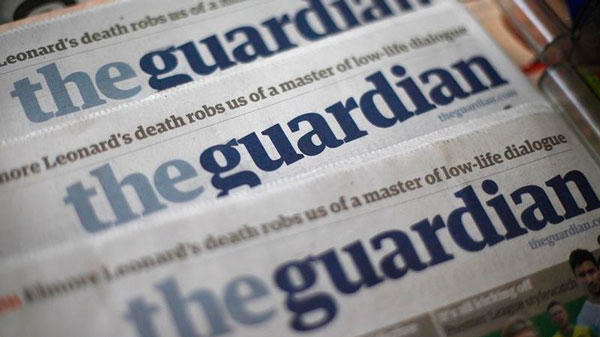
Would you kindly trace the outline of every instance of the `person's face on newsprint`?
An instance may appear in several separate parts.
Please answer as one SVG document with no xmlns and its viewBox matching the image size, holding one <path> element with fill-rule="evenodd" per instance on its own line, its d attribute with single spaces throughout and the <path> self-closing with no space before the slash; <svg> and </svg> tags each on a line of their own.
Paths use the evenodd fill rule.
<svg viewBox="0 0 600 337">
<path fill-rule="evenodd" d="M 590 295 L 594 297 L 600 297 L 600 270 L 593 262 L 589 261 L 585 261 L 575 268 L 574 272 L 576 279 L 580 286 L 584 288 L 588 293 Z"/>
<path fill-rule="evenodd" d="M 550 317 L 552 322 L 559 328 L 563 328 L 569 324 L 569 318 L 567 312 L 563 306 L 559 305 L 553 305 L 549 310 Z"/>
</svg>

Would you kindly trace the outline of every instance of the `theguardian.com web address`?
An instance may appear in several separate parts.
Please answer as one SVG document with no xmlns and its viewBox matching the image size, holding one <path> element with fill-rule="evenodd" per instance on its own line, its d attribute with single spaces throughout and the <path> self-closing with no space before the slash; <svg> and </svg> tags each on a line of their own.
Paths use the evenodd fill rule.
<svg viewBox="0 0 600 337">
<path fill-rule="evenodd" d="M 533 238 L 529 241 L 529 245 L 531 249 L 535 249 L 546 246 L 552 247 L 559 241 L 578 235 L 582 234 L 592 229 L 596 228 L 600 228 L 600 216 L 589 221 L 584 222 L 579 224 L 572 224 L 566 229 L 559 232 L 554 233 L 544 237 L 538 238 Z"/>
<path fill-rule="evenodd" d="M 464 114 L 468 113 L 472 111 L 477 110 L 488 105 L 517 96 L 519 94 L 514 90 L 510 90 L 491 97 L 485 98 L 478 98 L 475 102 L 470 104 L 448 112 L 443 112 L 439 113 L 437 117 L 443 122 L 453 118 L 462 118 Z"/>
</svg>

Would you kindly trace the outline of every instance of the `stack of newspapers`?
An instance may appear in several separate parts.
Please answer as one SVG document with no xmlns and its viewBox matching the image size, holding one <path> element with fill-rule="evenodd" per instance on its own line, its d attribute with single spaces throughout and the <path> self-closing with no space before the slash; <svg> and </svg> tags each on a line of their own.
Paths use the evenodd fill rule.
<svg viewBox="0 0 600 337">
<path fill-rule="evenodd" d="M 323 336 L 468 337 L 598 336 L 600 325 L 600 278 L 597 237 L 600 232 L 600 166 L 578 131 L 536 89 L 459 2 L 452 0 L 130 0 L 114 2 L 14 28 L 0 34 L 0 337 L 50 336 L 75 337 Z"/>
</svg>

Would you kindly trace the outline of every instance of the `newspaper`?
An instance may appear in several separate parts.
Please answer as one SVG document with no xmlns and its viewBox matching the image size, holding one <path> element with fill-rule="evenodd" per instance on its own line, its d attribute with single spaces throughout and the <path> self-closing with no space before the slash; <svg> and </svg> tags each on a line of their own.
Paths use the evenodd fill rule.
<svg viewBox="0 0 600 337">
<path fill-rule="evenodd" d="M 82 119 L 97 111 L 104 110 L 194 80 L 199 80 L 228 71 L 239 71 L 244 65 L 275 56 L 319 40 L 375 22 L 428 8 L 437 1 L 431 0 L 381 0 L 373 1 L 327 0 L 291 1 L 269 0 L 180 0 L 175 3 L 158 0 L 130 0 L 104 5 L 85 11 L 72 13 L 48 20 L 20 27 L 0 35 L 0 105 L 3 109 L 0 119 L 0 143 L 8 142 L 44 132 L 62 123 Z"/>
<path fill-rule="evenodd" d="M 317 172 L 325 165 L 350 157 L 401 144 L 417 137 L 438 132 L 452 134 L 447 129 L 525 103 L 545 104 L 536 91 L 461 6 L 448 2 L 405 16 L 386 20 L 303 47 L 236 72 L 175 88 L 166 95 L 156 95 L 115 109 L 105 110 L 79 122 L 57 126 L 43 136 L 3 146 L 0 158 L 0 211 L 8 222 L 0 228 L 0 256 L 8 256 L 62 243 L 127 225 L 135 220 L 166 212 L 177 212 L 179 207 L 191 203 L 209 202 L 228 195 L 245 192 L 259 185 L 278 185 L 296 177 Z"/>
<path fill-rule="evenodd" d="M 167 214 L 35 254 L 0 261 L 0 336 L 138 336 L 142 337 L 175 336 L 496 336 L 502 330 L 532 329 L 527 336 L 550 336 L 558 329 L 551 324 L 545 307 L 553 300 L 561 301 L 549 309 L 567 307 L 575 316 L 587 297 L 598 296 L 596 287 L 584 288 L 586 279 L 574 274 L 565 262 L 574 248 L 597 249 L 596 236 L 600 231 L 600 169 L 559 115 L 538 104 L 510 109 L 458 128 L 450 135 L 430 134 L 426 138 L 366 154 L 322 170 L 321 174 L 272 188 L 259 187 L 260 193 L 230 196 L 210 205 L 193 205 L 178 214 Z M 593 275 L 600 282 L 598 267 Z"/>
</svg>

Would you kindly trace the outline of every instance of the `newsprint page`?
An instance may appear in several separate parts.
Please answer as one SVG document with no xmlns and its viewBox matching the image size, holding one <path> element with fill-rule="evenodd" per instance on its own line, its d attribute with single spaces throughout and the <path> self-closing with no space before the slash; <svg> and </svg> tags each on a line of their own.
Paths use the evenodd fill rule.
<svg viewBox="0 0 600 337">
<path fill-rule="evenodd" d="M 27 25 L 0 35 L 0 259 L 0 337 L 57 336 L 63 337 L 336 336 L 371 337 L 600 337 L 600 270 L 598 266 L 600 223 L 600 169 L 597 155 L 589 151 L 577 131 L 538 92 L 459 2 L 448 0 L 177 1 L 129 0 Z"/>
<path fill-rule="evenodd" d="M 134 220 L 169 212 L 191 203 L 196 204 L 239 193 L 263 184 L 275 184 L 345 158 L 391 146 L 495 113 L 523 103 L 546 103 L 522 74 L 504 55 L 463 8 L 447 3 L 405 16 L 390 19 L 330 38 L 247 67 L 245 71 L 225 73 L 202 82 L 196 81 L 123 106 L 107 110 L 75 123 L 64 123 L 46 130 L 45 134 L 2 146 L 3 177 L 0 210 L 11 221 L 0 229 L 0 256 L 10 256 L 127 226 Z M 430 35 L 439 37 L 428 44 L 412 42 L 424 40 Z M 31 212 L 31 201 L 36 204 L 35 212 Z"/>
<path fill-rule="evenodd" d="M 0 261 L 4 309 L 0 317 L 0 335 L 10 336 L 315 336 L 495 336 L 509 322 L 549 321 L 545 308 L 552 300 L 571 314 L 598 295 L 598 284 L 579 274 L 596 265 L 584 258 L 573 270 L 566 261 L 573 250 L 597 247 L 596 236 L 600 228 L 599 169 L 563 121 L 545 106 L 527 105 L 485 118 L 467 129 L 459 126 L 445 135 L 428 136 L 328 165 L 316 175 L 277 186 L 257 186 L 258 193 L 235 195 L 210 204 L 191 206 L 180 212 L 139 221 L 110 232 L 46 250 L 43 254 L 30 254 Z"/>
<path fill-rule="evenodd" d="M 372 23 L 409 15 L 447 0 L 401 0 L 370 1 L 292 0 L 223 0 L 219 1 L 179 0 L 174 3 L 161 0 L 122 0 L 97 8 L 14 29 L 1 35 L 0 75 L 3 79 L 0 83 L 0 103 L 4 112 L 0 117 L 0 143 L 18 139 L 42 132 L 53 126 L 81 118 L 92 113 L 146 97 L 153 93 L 196 80 L 200 81 L 228 72 L 238 72 L 246 66 L 268 58 L 275 58 L 288 52 L 347 31 L 352 32 Z"/>
</svg>

